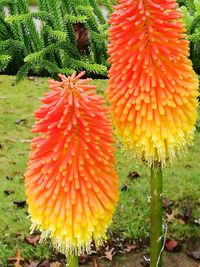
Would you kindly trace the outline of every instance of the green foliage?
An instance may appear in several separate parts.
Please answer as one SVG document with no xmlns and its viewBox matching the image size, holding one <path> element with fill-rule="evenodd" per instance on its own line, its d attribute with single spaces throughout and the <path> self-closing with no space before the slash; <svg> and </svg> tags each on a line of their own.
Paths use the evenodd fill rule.
<svg viewBox="0 0 200 267">
<path fill-rule="evenodd" d="M 184 20 L 186 27 L 188 35 L 188 38 L 190 42 L 190 57 L 193 63 L 193 66 L 198 75 L 199 73 L 200 75 L 200 1 L 198 0 L 189 0 L 185 1 L 180 1 L 181 8 L 182 12 L 184 15 Z"/>
<path fill-rule="evenodd" d="M 107 61 L 107 30 L 108 26 L 101 10 L 96 0 L 72 0 L 68 1 L 62 0 L 38 0 L 39 12 L 30 12 L 28 0 L 0 0 L 0 71 L 11 74 L 17 74 L 17 81 L 20 81 L 26 74 L 45 75 L 50 75 L 54 77 L 55 73 L 60 72 L 68 75 L 75 71 L 86 70 L 88 75 L 106 75 L 108 66 Z M 103 3 L 108 13 L 112 10 L 112 3 L 108 0 L 104 0 Z M 34 19 L 39 19 L 41 26 L 37 30 Z M 5 6 L 7 7 L 9 16 L 5 16 Z"/>
</svg>

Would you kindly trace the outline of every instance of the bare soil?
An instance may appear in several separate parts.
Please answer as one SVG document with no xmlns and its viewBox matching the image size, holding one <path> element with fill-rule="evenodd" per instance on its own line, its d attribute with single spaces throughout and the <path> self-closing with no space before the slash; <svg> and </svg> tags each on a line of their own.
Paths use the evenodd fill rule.
<svg viewBox="0 0 200 267">
<path fill-rule="evenodd" d="M 98 259 L 99 267 L 140 267 L 144 266 L 141 263 L 142 258 L 142 254 L 138 254 L 130 253 L 124 256 L 118 256 L 114 257 L 112 261 L 110 261 L 103 259 Z M 181 252 L 175 253 L 170 253 L 164 252 L 163 259 L 163 267 L 200 267 L 200 261 L 196 261 Z M 91 262 L 85 264 L 80 266 L 89 267 L 94 267 L 94 264 Z"/>
</svg>

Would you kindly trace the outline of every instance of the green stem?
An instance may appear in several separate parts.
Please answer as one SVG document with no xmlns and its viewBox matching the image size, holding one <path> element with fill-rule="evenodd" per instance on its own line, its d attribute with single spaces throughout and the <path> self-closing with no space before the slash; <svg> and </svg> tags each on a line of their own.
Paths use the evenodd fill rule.
<svg viewBox="0 0 200 267">
<path fill-rule="evenodd" d="M 67 265 L 65 266 L 70 267 L 78 267 L 78 256 L 74 255 L 68 255 L 67 258 Z"/>
<path fill-rule="evenodd" d="M 162 164 L 158 163 L 153 166 L 151 166 L 151 237 L 150 258 L 150 266 L 153 267 L 162 267 L 162 251 L 163 241 L 162 220 L 162 170 L 161 165 Z"/>
</svg>

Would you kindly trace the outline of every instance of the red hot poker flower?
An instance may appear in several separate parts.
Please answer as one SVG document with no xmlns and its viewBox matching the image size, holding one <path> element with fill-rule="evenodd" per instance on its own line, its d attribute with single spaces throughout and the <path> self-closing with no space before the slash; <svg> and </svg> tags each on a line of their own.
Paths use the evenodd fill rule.
<svg viewBox="0 0 200 267">
<path fill-rule="evenodd" d="M 157 161 L 163 163 L 167 160 L 171 160 L 183 150 L 193 140 L 194 126 L 197 115 L 197 97 L 198 81 L 192 68 L 191 61 L 187 58 L 189 54 L 189 49 L 181 14 L 175 0 L 119 0 L 120 4 L 115 7 L 115 11 L 112 15 L 110 21 L 111 25 L 109 33 L 109 51 L 111 67 L 109 73 L 109 78 L 108 98 L 111 103 L 111 109 L 114 121 L 118 134 L 127 146 L 133 150 L 138 158 L 142 158 L 150 164 Z"/>
<path fill-rule="evenodd" d="M 104 100 L 92 91 L 97 87 L 87 84 L 91 79 L 80 79 L 84 72 L 82 72 L 77 76 L 74 74 L 68 78 L 63 75 L 59 75 L 61 81 L 50 80 L 49 82 L 51 91 L 45 94 L 45 97 L 41 100 L 43 104 L 35 113 L 36 122 L 33 128 L 33 133 L 41 133 L 38 137 L 34 138 L 32 142 L 32 151 L 25 176 L 25 182 L 27 198 L 29 209 L 33 224 L 32 229 L 39 228 L 42 232 L 42 238 L 50 237 L 55 245 L 61 252 L 74 254 L 79 254 L 85 250 L 89 249 L 91 241 L 95 240 L 97 247 L 105 237 L 106 230 L 112 218 L 118 198 L 118 179 L 114 167 L 114 153 L 112 131 L 112 127 L 109 117 L 108 109 L 104 105 Z"/>
</svg>

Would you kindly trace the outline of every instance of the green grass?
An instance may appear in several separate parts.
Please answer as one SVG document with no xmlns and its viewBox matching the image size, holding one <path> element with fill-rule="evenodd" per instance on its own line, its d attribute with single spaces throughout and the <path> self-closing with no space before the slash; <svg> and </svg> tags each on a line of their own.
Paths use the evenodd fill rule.
<svg viewBox="0 0 200 267">
<path fill-rule="evenodd" d="M 13 201 L 25 200 L 23 180 L 23 175 L 26 165 L 30 145 L 29 141 L 33 136 L 30 131 L 34 122 L 33 117 L 33 111 L 40 105 L 39 98 L 47 89 L 47 79 L 43 78 L 39 78 L 31 81 L 26 79 L 15 87 L 11 85 L 15 78 L 10 76 L 0 76 L 0 145 L 0 209 L 0 264 L 6 265 L 6 258 L 14 256 L 17 249 L 20 248 L 23 257 L 28 259 L 32 257 L 39 259 L 52 256 L 52 252 L 48 244 L 41 244 L 34 247 L 28 244 L 24 240 L 24 236 L 28 235 L 30 223 L 27 213 L 27 207 L 23 208 L 17 208 Z M 117 147 L 117 168 L 120 178 L 120 186 L 127 184 L 127 191 L 121 193 L 119 204 L 111 226 L 109 230 L 109 234 L 115 233 L 123 237 L 130 237 L 136 239 L 144 238 L 149 236 L 149 205 L 148 201 L 149 187 L 149 170 L 142 165 L 140 165 L 132 158 L 130 153 L 124 151 L 119 141 Z M 164 174 L 164 196 L 175 201 L 175 206 L 181 214 L 184 207 L 189 205 L 193 208 L 193 217 L 200 218 L 200 205 L 199 201 L 200 189 L 200 164 L 199 160 L 200 146 L 200 133 L 197 131 L 194 145 L 190 150 L 185 158 L 178 162 L 174 165 L 165 169 Z M 199 229 L 192 224 L 182 225 L 176 221 L 169 224 L 168 236 L 172 236 L 178 238 L 191 238 L 200 236 Z M 98 93 L 103 94 L 107 81 L 95 80 L 98 87 Z M 127 174 L 131 171 L 135 171 L 139 173 L 141 177 L 134 180 L 129 179 Z M 5 195 L 4 190 L 14 190 L 12 195 Z M 19 119 L 26 120 L 19 124 L 14 123 Z"/>
</svg>

